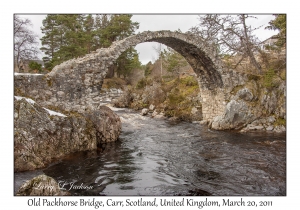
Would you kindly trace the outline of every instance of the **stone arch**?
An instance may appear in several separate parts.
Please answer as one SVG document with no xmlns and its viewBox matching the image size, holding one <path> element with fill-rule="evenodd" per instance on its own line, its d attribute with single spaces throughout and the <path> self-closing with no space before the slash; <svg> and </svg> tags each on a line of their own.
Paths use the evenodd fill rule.
<svg viewBox="0 0 300 210">
<path fill-rule="evenodd" d="M 123 52 L 131 46 L 135 46 L 138 44 L 145 42 L 158 42 L 167 45 L 182 55 L 191 66 L 200 79 L 201 88 L 212 90 L 223 87 L 223 83 L 221 73 L 220 61 L 217 56 L 217 54 L 213 46 L 210 46 L 199 38 L 191 34 L 167 31 L 158 31 L 154 32 L 147 31 L 137 34 L 115 42 L 108 48 L 98 49 L 97 51 L 87 55 L 82 58 L 74 59 L 65 62 L 55 67 L 49 74 L 49 76 L 54 76 L 59 69 L 63 69 L 66 74 L 66 67 L 76 68 L 78 65 L 81 68 L 90 67 L 91 70 L 96 73 L 106 74 L 108 68 L 120 55 Z"/>
<path fill-rule="evenodd" d="M 194 70 L 198 77 L 202 106 L 203 118 L 210 121 L 215 117 L 223 113 L 224 109 L 224 96 L 223 71 L 221 66 L 221 62 L 217 55 L 216 48 L 208 43 L 189 33 L 185 33 L 166 31 L 146 31 L 115 42 L 108 48 L 102 48 L 95 51 L 80 58 L 69 60 L 55 67 L 51 72 L 46 75 L 46 79 L 52 83 L 62 91 L 69 92 L 67 100 L 72 103 L 79 100 L 81 104 L 94 103 L 90 98 L 94 97 L 101 90 L 103 81 L 109 68 L 124 51 L 130 47 L 145 42 L 158 42 L 166 45 L 172 48 L 181 54 L 188 62 Z"/>
<path fill-rule="evenodd" d="M 213 46 L 208 46 L 208 43 L 204 42 L 197 37 L 191 34 L 184 34 L 179 32 L 163 31 L 159 31 L 153 32 L 148 31 L 129 37 L 121 41 L 117 42 L 112 45 L 112 48 L 119 48 L 121 53 L 125 51 L 130 46 L 135 46 L 138 44 L 145 42 L 158 42 L 170 47 L 182 55 L 187 61 L 191 66 L 200 79 L 202 88 L 206 88 L 210 90 L 223 87 L 223 83 L 221 75 L 219 71 L 220 67 L 218 66 L 220 62 L 218 58 L 215 50 Z"/>
</svg>

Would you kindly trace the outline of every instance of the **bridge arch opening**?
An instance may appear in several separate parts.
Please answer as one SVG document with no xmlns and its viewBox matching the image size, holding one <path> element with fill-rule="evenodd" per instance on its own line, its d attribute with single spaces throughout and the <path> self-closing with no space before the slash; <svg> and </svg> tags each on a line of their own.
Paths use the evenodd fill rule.
<svg viewBox="0 0 300 210">
<path fill-rule="evenodd" d="M 109 69 L 122 53 L 130 47 L 134 47 L 140 43 L 151 42 L 156 42 L 161 43 L 173 49 L 183 56 L 193 69 L 197 75 L 199 84 L 202 103 L 203 118 L 211 121 L 214 117 L 223 113 L 224 109 L 224 98 L 222 74 L 223 72 L 220 61 L 218 58 L 215 47 L 208 44 L 191 34 L 185 33 L 166 31 L 146 31 L 126 38 L 122 40 L 115 42 L 108 48 L 102 48 L 83 57 L 67 61 L 55 67 L 51 72 L 46 75 L 47 80 L 52 84 L 56 82 L 60 89 L 64 90 L 62 86 L 62 82 L 66 83 L 63 86 L 71 90 L 69 99 L 71 103 L 75 99 L 83 102 L 85 97 L 93 97 L 101 90 L 104 79 Z"/>
<path fill-rule="evenodd" d="M 182 55 L 191 66 L 196 74 L 199 76 L 202 87 L 206 89 L 213 90 L 217 88 L 223 88 L 223 83 L 222 78 L 217 64 L 218 60 L 215 50 L 213 46 L 207 47 L 208 45 L 198 38 L 190 34 L 184 34 L 177 32 L 163 31 L 158 32 L 144 32 L 127 38 L 122 42 L 118 44 L 123 47 L 121 47 L 121 52 L 124 52 L 128 47 L 132 46 L 134 47 L 139 44 L 144 43 L 151 42 L 155 42 L 163 44 L 173 49 L 177 52 Z"/>
</svg>

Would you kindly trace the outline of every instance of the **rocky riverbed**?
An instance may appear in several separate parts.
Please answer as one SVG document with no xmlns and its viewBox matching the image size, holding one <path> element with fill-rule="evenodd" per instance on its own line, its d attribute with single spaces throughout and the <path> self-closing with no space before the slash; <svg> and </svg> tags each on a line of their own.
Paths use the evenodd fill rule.
<svg viewBox="0 0 300 210">
<path fill-rule="evenodd" d="M 200 125 L 196 123 L 176 122 L 165 119 L 159 119 L 143 116 L 138 112 L 127 109 L 118 109 L 111 107 L 121 119 L 122 125 L 122 131 L 118 141 L 105 144 L 96 151 L 76 152 L 60 160 L 39 171 L 44 174 L 55 179 L 57 183 L 64 184 L 67 191 L 73 195 L 87 195 L 91 196 L 106 195 L 149 195 L 153 196 L 162 195 L 188 195 L 247 196 L 286 195 L 286 138 L 285 133 L 264 132 L 244 133 L 211 130 L 205 125 Z M 23 173 L 15 173 L 15 182 L 21 183 L 21 181 L 29 180 L 39 174 L 25 172 Z M 90 189 L 75 189 L 70 186 L 88 186 Z"/>
</svg>

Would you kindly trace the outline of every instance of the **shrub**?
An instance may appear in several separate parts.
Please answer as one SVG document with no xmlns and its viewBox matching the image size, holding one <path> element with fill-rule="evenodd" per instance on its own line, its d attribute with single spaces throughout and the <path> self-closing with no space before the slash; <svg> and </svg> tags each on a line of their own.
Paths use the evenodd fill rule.
<svg viewBox="0 0 300 210">
<path fill-rule="evenodd" d="M 170 104 L 171 105 L 177 106 L 175 105 L 177 105 L 185 99 L 186 98 L 182 95 L 177 93 L 170 93 L 168 96 L 168 97 Z"/>
<path fill-rule="evenodd" d="M 273 69 L 269 69 L 263 76 L 263 84 L 265 87 L 270 88 L 274 87 L 275 84 L 274 84 L 273 80 L 275 75 L 275 71 Z"/>
<path fill-rule="evenodd" d="M 282 118 L 278 118 L 275 122 L 274 124 L 278 126 L 281 125 L 286 126 L 286 120 Z"/>
<path fill-rule="evenodd" d="M 136 86 L 136 89 L 142 89 L 147 85 L 147 81 L 146 78 L 141 78 L 143 79 L 139 80 Z"/>
<path fill-rule="evenodd" d="M 198 82 L 195 77 L 191 76 L 188 76 L 180 79 L 180 83 L 185 85 L 188 86 L 198 86 Z"/>
<path fill-rule="evenodd" d="M 42 70 L 42 65 L 34 61 L 31 61 L 29 64 L 29 68 L 32 70 L 38 70 L 38 72 L 41 72 Z"/>
</svg>

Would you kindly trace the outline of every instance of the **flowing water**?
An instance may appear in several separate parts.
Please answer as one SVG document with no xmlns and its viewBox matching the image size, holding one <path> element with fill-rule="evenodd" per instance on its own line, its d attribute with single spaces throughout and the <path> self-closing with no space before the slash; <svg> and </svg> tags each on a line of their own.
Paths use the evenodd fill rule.
<svg viewBox="0 0 300 210">
<path fill-rule="evenodd" d="M 238 195 L 242 196 L 267 195 L 286 195 L 286 134 L 279 134 L 260 132 L 243 134 L 234 132 L 209 130 L 206 126 L 186 122 L 172 123 L 166 120 L 145 117 L 129 109 L 114 109 L 121 118 L 122 124 L 122 131 L 119 141 L 104 145 L 96 151 L 76 153 L 51 165 L 45 169 L 33 172 L 15 173 L 15 189 L 23 181 L 36 174 L 43 173 L 56 179 L 62 188 L 69 190 L 72 195 L 150 195 L 154 196 L 161 195 L 208 195 L 231 196 Z"/>
</svg>

